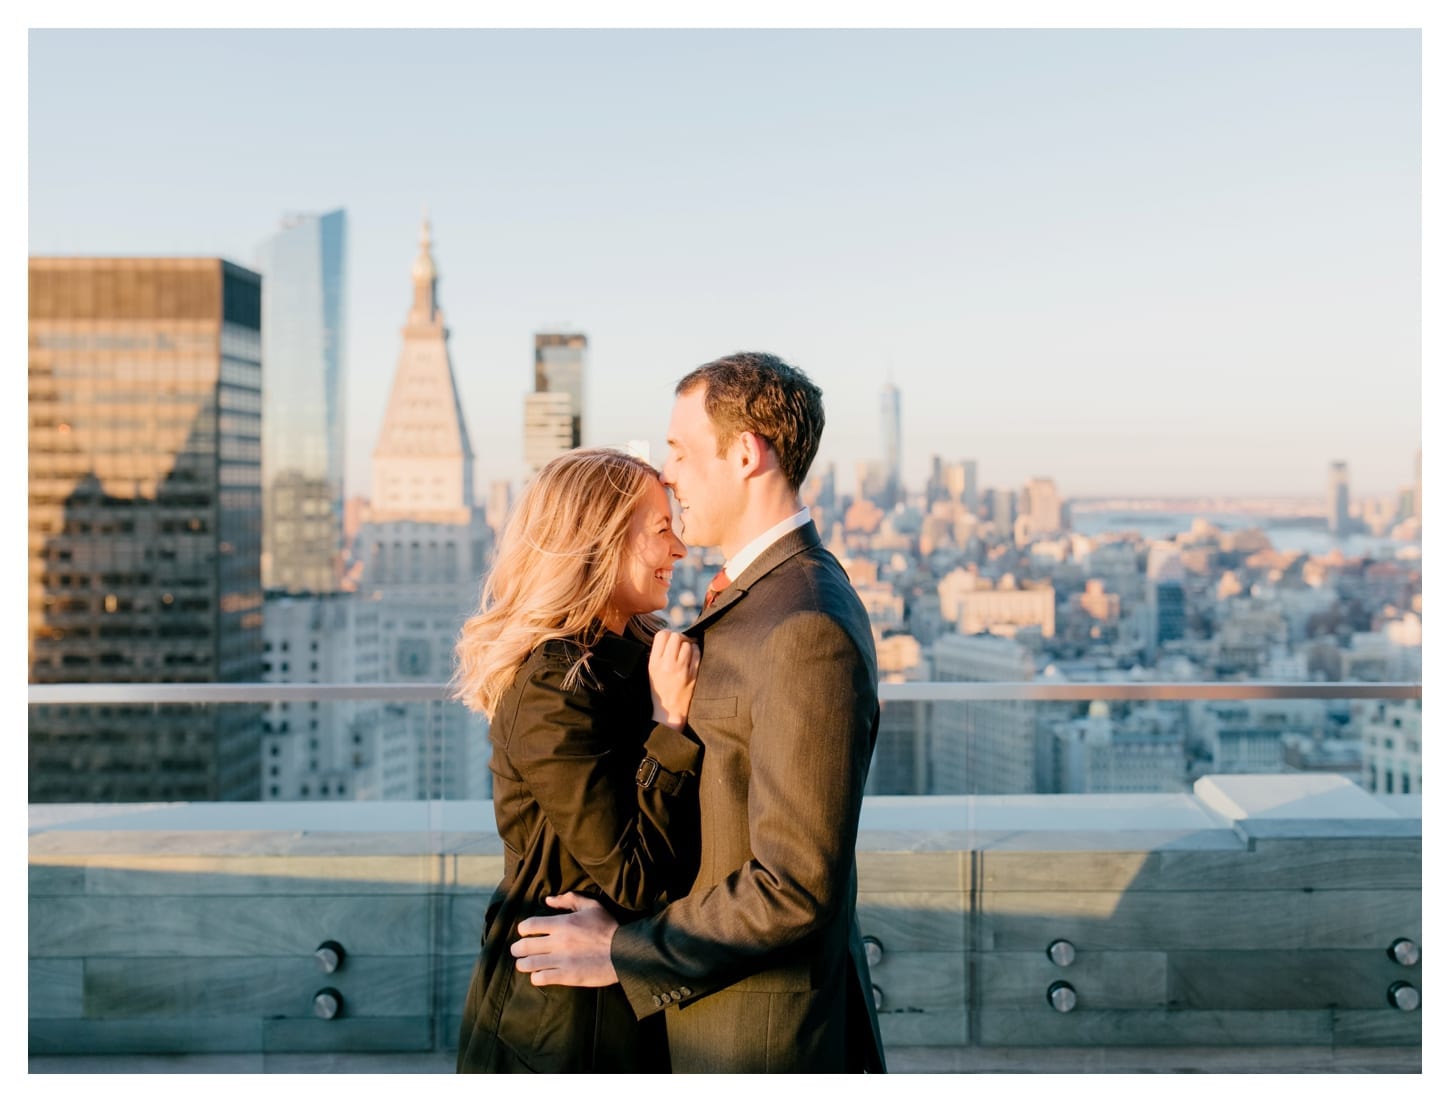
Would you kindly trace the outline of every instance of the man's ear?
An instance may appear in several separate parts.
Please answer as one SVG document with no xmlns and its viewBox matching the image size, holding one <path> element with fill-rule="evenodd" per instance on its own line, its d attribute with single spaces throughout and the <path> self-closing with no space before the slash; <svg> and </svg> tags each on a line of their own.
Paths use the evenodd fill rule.
<svg viewBox="0 0 1450 1102">
<path fill-rule="evenodd" d="M 753 432 L 746 431 L 739 434 L 738 440 L 740 445 L 738 459 L 740 472 L 747 477 L 765 472 L 775 468 L 778 464 L 773 450 L 763 437 Z"/>
</svg>

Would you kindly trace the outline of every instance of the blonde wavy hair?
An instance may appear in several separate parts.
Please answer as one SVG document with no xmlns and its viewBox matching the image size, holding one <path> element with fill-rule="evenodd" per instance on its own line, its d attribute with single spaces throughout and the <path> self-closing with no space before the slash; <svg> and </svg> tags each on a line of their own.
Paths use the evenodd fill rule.
<svg viewBox="0 0 1450 1102">
<path fill-rule="evenodd" d="M 456 648 L 458 661 L 451 696 L 491 719 L 503 695 L 532 651 L 549 640 L 568 639 L 582 643 L 582 655 L 565 677 L 566 690 L 588 672 L 589 652 L 606 630 L 602 624 L 621 576 L 633 514 L 659 473 L 648 463 L 620 450 L 605 448 L 579 448 L 554 458 L 539 471 L 511 512 L 499 541 L 494 563 L 484 579 L 479 611 L 464 623 Z M 629 622 L 647 639 L 664 623 L 656 617 L 637 615 Z"/>
</svg>

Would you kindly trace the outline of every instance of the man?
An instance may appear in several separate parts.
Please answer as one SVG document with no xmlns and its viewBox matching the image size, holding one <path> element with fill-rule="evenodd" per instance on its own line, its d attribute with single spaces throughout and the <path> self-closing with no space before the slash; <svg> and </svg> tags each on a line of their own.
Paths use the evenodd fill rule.
<svg viewBox="0 0 1450 1102">
<path fill-rule="evenodd" d="M 704 747 L 699 780 L 702 853 L 692 891 L 652 917 L 619 927 L 597 903 L 571 893 L 547 901 L 570 914 L 527 919 L 511 952 L 535 985 L 603 986 L 619 981 L 638 1018 L 664 1010 L 675 1072 L 885 1071 L 883 1053 L 855 912 L 855 845 L 865 781 L 879 721 L 876 660 L 868 617 L 839 563 L 825 548 L 798 495 L 825 427 L 820 390 L 803 373 L 768 354 L 742 353 L 702 366 L 680 380 L 669 428 L 669 458 L 661 475 L 676 495 L 686 542 L 723 548 L 727 566 L 711 585 L 708 605 L 691 633 L 703 649 L 687 725 Z M 646 758 L 638 783 L 670 783 Z"/>
</svg>

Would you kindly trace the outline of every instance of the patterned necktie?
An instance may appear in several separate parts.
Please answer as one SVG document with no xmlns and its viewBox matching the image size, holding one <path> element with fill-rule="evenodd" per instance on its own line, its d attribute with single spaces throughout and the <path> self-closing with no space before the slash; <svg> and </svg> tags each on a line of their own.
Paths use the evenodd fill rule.
<svg viewBox="0 0 1450 1102">
<path fill-rule="evenodd" d="M 714 577 L 709 584 L 704 600 L 704 608 L 709 609 L 721 591 L 728 587 L 730 580 L 723 567 Z"/>
</svg>

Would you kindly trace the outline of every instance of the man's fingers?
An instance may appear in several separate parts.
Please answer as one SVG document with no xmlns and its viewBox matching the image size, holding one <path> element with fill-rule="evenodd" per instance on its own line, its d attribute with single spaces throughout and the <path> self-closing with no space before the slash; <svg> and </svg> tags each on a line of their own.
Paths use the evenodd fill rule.
<svg viewBox="0 0 1450 1102">
<path fill-rule="evenodd" d="M 510 952 L 517 957 L 522 957 L 536 955 L 546 952 L 545 943 L 547 939 L 536 935 L 531 936 L 525 931 L 522 922 L 520 928 L 520 939 L 510 944 Z"/>
<path fill-rule="evenodd" d="M 546 897 L 544 901 L 546 905 L 554 909 L 575 912 L 593 909 L 602 909 L 602 905 L 596 900 L 590 897 L 571 892 L 560 895 Z M 562 925 L 554 920 L 545 918 L 539 921 Z M 520 933 L 525 933 L 524 923 L 520 923 Z M 536 920 L 530 919 L 524 922 L 532 922 Z"/>
<path fill-rule="evenodd" d="M 580 895 L 576 892 L 567 892 L 560 896 L 544 896 L 544 903 L 557 911 L 602 911 L 606 907 L 596 899 Z M 555 918 L 546 918 L 541 920 L 560 927 L 568 924 Z M 531 922 L 535 920 L 526 918 L 519 922 L 519 932 L 523 933 L 523 922 Z"/>
<path fill-rule="evenodd" d="M 522 920 L 519 924 L 518 931 L 523 938 L 535 937 L 551 933 L 553 928 L 558 925 L 556 918 L 547 916 L 537 916 Z"/>
</svg>

